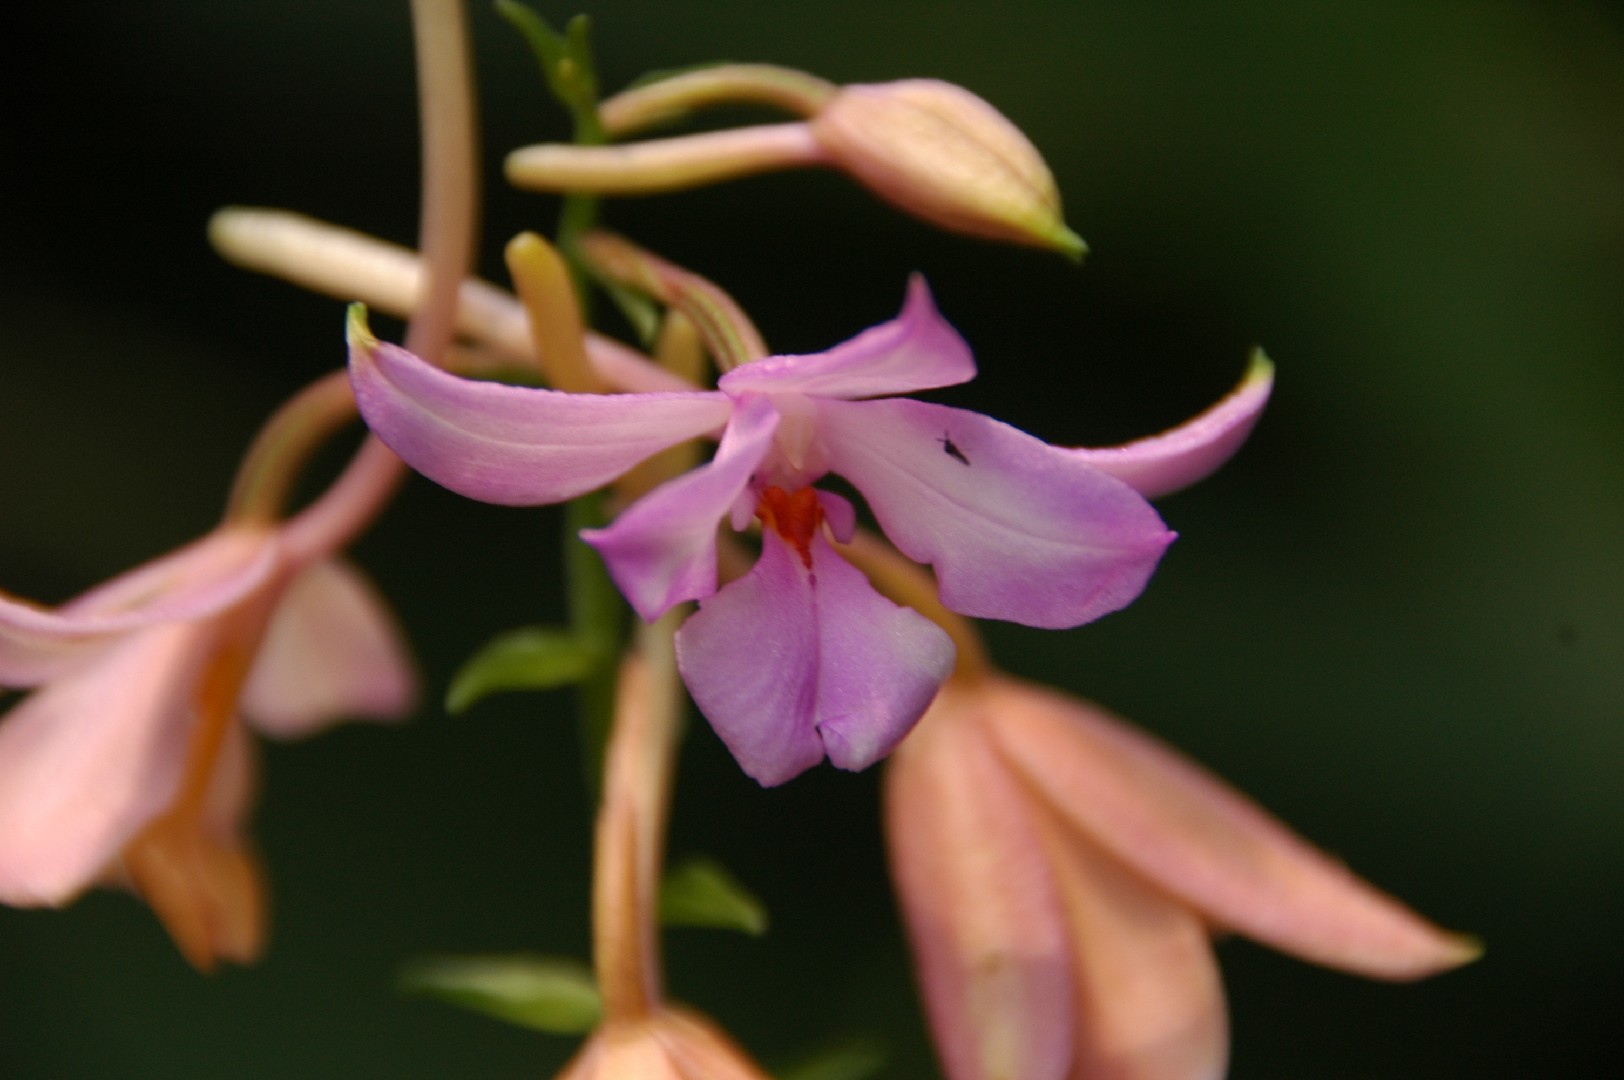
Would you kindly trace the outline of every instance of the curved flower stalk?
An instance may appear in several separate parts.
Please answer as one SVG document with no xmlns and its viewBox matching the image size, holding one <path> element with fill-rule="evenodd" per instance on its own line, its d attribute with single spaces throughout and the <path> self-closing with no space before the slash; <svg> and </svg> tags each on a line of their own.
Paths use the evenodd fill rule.
<svg viewBox="0 0 1624 1080">
<path fill-rule="evenodd" d="M 560 1074 L 558 1080 L 766 1080 L 766 1075 L 710 1020 L 664 999 L 655 916 L 680 703 L 672 646 L 673 615 L 642 629 L 639 650 L 623 661 L 596 832 L 593 895 L 594 964 L 603 1005 L 603 1023 Z"/>
<path fill-rule="evenodd" d="M 357 301 L 399 317 L 409 317 L 418 307 L 426 279 L 422 258 L 411 249 L 292 211 L 234 206 L 216 212 L 209 223 L 209 238 L 216 251 L 233 264 L 282 279 L 346 302 Z M 525 308 L 514 294 L 482 280 L 469 278 L 460 283 L 453 323 L 457 335 L 488 358 L 490 368 L 510 367 L 537 372 L 552 381 L 548 358 L 538 355 Z M 629 347 L 589 330 L 583 344 L 594 375 L 615 390 L 641 392 L 694 388 Z"/>
<path fill-rule="evenodd" d="M 0 685 L 34 690 L 0 720 L 0 903 L 62 905 L 93 883 L 128 883 L 150 903 L 190 963 L 207 971 L 220 959 L 251 962 L 264 946 L 263 878 L 242 834 L 253 788 L 251 751 L 237 714 L 268 735 L 302 736 L 344 716 L 397 716 L 411 707 L 415 682 L 398 633 L 372 589 L 336 556 L 376 515 L 404 477 L 402 464 L 371 438 L 327 491 L 301 513 L 281 521 L 291 483 L 311 452 L 355 412 L 347 382 L 340 374 L 317 383 L 272 416 L 241 465 L 223 524 L 200 541 L 51 610 L 0 594 Z M 426 267 L 407 340 L 426 356 L 440 357 L 449 342 L 458 292 L 471 258 L 474 162 L 466 37 L 457 0 L 413 0 L 425 151 L 422 235 Z"/>
<path fill-rule="evenodd" d="M 1080 259 L 1087 245 L 1062 222 L 1059 192 L 1046 163 L 1018 128 L 984 100 L 956 85 L 928 79 L 839 87 L 807 74 L 767 65 L 721 65 L 649 83 L 603 102 L 599 114 L 610 136 L 620 137 L 706 106 L 734 103 L 766 104 L 800 114 L 805 120 L 607 146 L 542 145 L 515 150 L 507 159 L 507 178 L 517 186 L 533 190 L 624 195 L 666 192 L 781 168 L 820 166 L 839 168 L 887 202 L 941 228 L 994 240 L 1051 248 Z"/>
<path fill-rule="evenodd" d="M 1424 978 L 1477 957 L 1477 943 L 1433 926 L 1293 835 L 1243 796 L 1161 743 L 1085 702 L 995 674 L 949 680 L 926 716 L 893 755 L 885 780 L 885 810 L 891 862 L 939 1052 L 950 1080 L 1109 1078 L 1113 1080 L 1213 1080 L 1224 1075 L 1228 1038 L 1222 989 L 1210 940 L 1213 931 L 1239 933 L 1313 962 L 1384 980 Z"/>
<path fill-rule="evenodd" d="M 863 495 L 890 539 L 910 558 L 936 566 L 944 604 L 963 614 L 1055 628 L 1079 625 L 1124 606 L 1139 594 L 1172 535 L 1134 489 L 1074 455 L 976 413 L 889 396 L 965 382 L 975 374 L 970 352 L 915 279 L 901 315 L 821 354 L 770 357 L 740 364 L 722 376 L 714 392 L 584 395 L 461 380 L 371 336 L 359 318 L 351 323 L 351 370 L 362 415 L 377 434 L 417 471 L 469 497 L 517 506 L 558 502 L 600 487 L 664 448 L 701 436 L 721 437 L 713 461 L 652 491 L 603 529 L 585 534 L 635 609 L 649 621 L 685 600 L 701 604 L 676 637 L 681 671 L 696 701 L 747 773 L 766 785 L 784 782 L 827 755 L 836 766 L 859 770 L 885 755 L 923 711 L 953 661 L 951 643 L 927 618 L 883 599 L 829 545 L 850 537 L 856 518 L 849 502 L 812 486 L 831 472 L 847 479 Z M 718 590 L 716 530 L 724 517 L 736 530 L 761 521 L 764 550 L 753 571 Z"/>
</svg>

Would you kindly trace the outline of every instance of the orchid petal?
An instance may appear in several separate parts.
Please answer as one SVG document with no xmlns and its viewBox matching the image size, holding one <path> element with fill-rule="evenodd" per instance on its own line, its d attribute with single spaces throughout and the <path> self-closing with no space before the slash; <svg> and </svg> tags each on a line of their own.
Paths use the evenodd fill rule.
<svg viewBox="0 0 1624 1080">
<path fill-rule="evenodd" d="M 955 649 L 946 631 L 913 609 L 897 605 L 877 592 L 863 573 L 849 564 L 819 535 L 813 538 L 811 549 L 819 638 L 818 729 L 832 765 L 859 772 L 889 754 L 921 717 L 954 665 Z"/>
<path fill-rule="evenodd" d="M 661 450 L 722 427 L 733 407 L 727 396 L 713 392 L 606 395 L 576 394 L 462 379 L 435 368 L 400 347 L 377 341 L 353 315 L 350 331 L 351 376 L 360 413 L 374 432 L 412 468 L 449 489 L 478 500 L 509 505 L 535 505 L 559 502 L 594 490 Z"/>
<path fill-rule="evenodd" d="M 1146 499 L 1166 495 L 1201 480 L 1222 466 L 1240 447 L 1254 427 L 1272 391 L 1274 367 L 1260 349 L 1253 354 L 1248 371 L 1236 388 L 1200 415 L 1166 432 L 1116 447 L 1070 449 L 1071 455 L 1133 486 Z"/>
<path fill-rule="evenodd" d="M 241 527 L 220 529 L 196 542 L 117 577 L 52 610 L 0 595 L 0 685 L 18 688 L 36 686 L 88 664 L 127 634 L 158 623 L 191 621 L 216 614 L 267 582 L 279 559 L 268 531 Z"/>
<path fill-rule="evenodd" d="M 676 634 L 679 667 L 695 701 L 748 775 L 767 787 L 782 783 L 817 763 L 827 753 L 839 768 L 862 769 L 889 751 L 924 710 L 952 664 L 952 647 L 944 632 L 917 613 L 886 601 L 817 534 L 810 543 L 810 567 L 774 530 L 766 530 L 761 558 L 750 573 L 706 599 Z"/>
<path fill-rule="evenodd" d="M 1474 942 L 1438 929 L 1300 839 L 1239 793 L 1165 745 L 1093 706 L 1005 679 L 992 690 L 999 698 L 994 736 L 1002 752 L 1065 821 L 1140 874 L 1219 925 L 1311 961 L 1377 978 L 1414 979 L 1456 966 L 1478 955 Z"/>
<path fill-rule="evenodd" d="M 1228 1054 L 1228 1025 L 1222 984 L 1207 927 L 1197 915 L 1046 814 L 1043 826 L 1070 933 L 1076 1012 L 1072 1076 L 1078 1080 L 1223 1080 Z"/>
<path fill-rule="evenodd" d="M 239 722 L 228 722 L 211 774 L 201 817 L 186 813 L 161 815 L 124 848 L 116 870 L 119 880 L 139 893 L 163 924 L 180 951 L 199 971 L 212 971 L 220 958 L 243 964 L 255 962 L 263 952 L 267 926 L 266 882 L 259 860 L 245 842 L 242 830 L 253 798 L 255 745 Z"/>
<path fill-rule="evenodd" d="M 816 730 L 817 632 L 810 574 L 773 530 L 766 530 L 760 559 L 750 572 L 702 601 L 698 611 L 684 622 L 675 639 L 679 669 L 695 701 L 744 771 L 766 787 L 780 784 L 816 764 L 825 754 Z"/>
<path fill-rule="evenodd" d="M 396 718 L 410 711 L 416 699 L 416 679 L 401 632 L 375 588 L 351 565 L 333 558 L 312 563 L 289 582 L 279 599 L 240 697 L 240 707 L 258 731 L 279 737 L 302 737 L 347 717 Z"/>
<path fill-rule="evenodd" d="M 773 356 L 738 367 L 720 378 L 718 388 L 734 396 L 745 393 L 795 393 L 834 398 L 859 398 L 906 393 L 960 384 L 975 377 L 975 365 L 968 345 L 937 310 L 922 276 L 912 276 L 904 306 L 897 319 L 879 324 L 826 351 L 814 354 Z"/>
<path fill-rule="evenodd" d="M 817 401 L 817 424 L 831 470 L 847 478 L 863 493 L 888 538 L 909 558 L 935 565 L 943 603 L 958 613 L 1052 629 L 1076 626 L 1128 605 L 1141 592 L 1172 536 L 1153 509 L 1129 486 L 1013 427 L 969 411 L 900 399 L 859 402 Z"/>
<path fill-rule="evenodd" d="M 946 1075 L 952 1080 L 988 1080 L 1015 1076 L 1025 1080 L 1057 1080 L 1068 1075 L 1074 1010 L 1065 931 L 1054 879 L 1031 814 L 1029 799 L 992 751 L 974 718 L 961 715 L 969 700 L 950 682 L 922 721 L 891 758 L 884 779 L 884 812 L 890 864 L 919 972 L 921 990 Z"/>
<path fill-rule="evenodd" d="M 850 501 L 841 496 L 820 490 L 815 490 L 815 497 L 830 533 L 836 541 L 843 544 L 850 543 L 855 534 L 857 521 L 855 509 Z"/>
<path fill-rule="evenodd" d="M 179 782 L 191 721 L 190 696 L 214 641 L 210 624 L 171 623 L 150 627 L 120 643 L 88 667 L 51 683 L 19 703 L 0 722 L 0 901 L 22 906 L 63 904 L 91 883 L 133 835 L 168 804 Z"/>
<path fill-rule="evenodd" d="M 582 539 L 599 551 L 617 585 L 644 620 L 653 621 L 675 604 L 711 595 L 716 591 L 717 570 L 716 534 L 719 522 L 743 492 L 770 448 L 780 417 L 766 397 L 752 396 L 737 407 L 711 463 L 660 486 L 626 510 L 608 528 L 582 531 Z"/>
</svg>

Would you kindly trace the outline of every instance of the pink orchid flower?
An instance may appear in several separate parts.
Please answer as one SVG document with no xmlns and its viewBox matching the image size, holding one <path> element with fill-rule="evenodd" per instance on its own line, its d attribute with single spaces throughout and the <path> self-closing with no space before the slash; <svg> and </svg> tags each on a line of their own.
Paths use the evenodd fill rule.
<svg viewBox="0 0 1624 1080">
<path fill-rule="evenodd" d="M 1134 488 L 1082 457 L 973 412 L 889 396 L 966 382 L 976 373 L 968 346 L 937 311 L 921 279 L 914 279 L 901 315 L 821 354 L 769 357 L 728 370 L 714 391 L 595 395 L 472 382 L 444 373 L 351 323 L 351 368 L 357 403 L 370 427 L 413 468 L 464 496 L 519 506 L 557 502 L 591 491 L 668 446 L 721 432 L 713 461 L 648 493 L 606 528 L 585 533 L 634 607 L 650 621 L 684 600 L 701 604 L 676 637 L 680 669 L 694 699 L 747 773 L 766 785 L 782 783 L 827 756 L 840 768 L 862 769 L 885 755 L 919 718 L 952 665 L 952 642 L 929 620 L 880 596 L 828 543 L 850 539 L 856 516 L 849 502 L 811 486 L 833 472 L 860 491 L 889 539 L 909 558 L 935 566 L 943 603 L 958 613 L 1052 628 L 1076 626 L 1123 607 L 1139 594 L 1173 535 Z M 752 571 L 718 590 L 716 528 L 725 517 L 735 530 L 761 520 L 764 552 Z"/>
<path fill-rule="evenodd" d="M 238 723 L 237 707 L 255 731 L 277 737 L 306 736 L 340 717 L 401 715 L 415 698 L 414 678 L 398 632 L 370 585 L 321 547 L 310 549 L 308 529 L 228 522 L 203 539 L 52 609 L 0 595 L 0 686 L 34 689 L 0 720 L 0 902 L 21 906 L 62 906 L 92 884 L 130 884 L 150 902 L 192 964 L 208 970 L 218 957 L 246 963 L 259 953 L 264 935 L 262 884 L 242 831 L 252 794 L 251 748 Z"/>
</svg>

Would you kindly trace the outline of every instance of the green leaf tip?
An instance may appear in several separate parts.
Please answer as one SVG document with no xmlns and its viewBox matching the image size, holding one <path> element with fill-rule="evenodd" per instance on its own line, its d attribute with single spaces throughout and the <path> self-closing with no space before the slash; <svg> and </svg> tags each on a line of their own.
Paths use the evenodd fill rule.
<svg viewBox="0 0 1624 1080">
<path fill-rule="evenodd" d="M 560 627 L 523 627 L 497 636 L 474 654 L 455 674 L 447 691 L 445 707 L 453 715 L 464 712 L 476 702 L 492 694 L 518 690 L 547 690 L 575 684 L 594 676 L 608 663 L 608 651 L 602 643 Z"/>
<path fill-rule="evenodd" d="M 1057 222 L 1055 228 L 1044 238 L 1048 246 L 1080 266 L 1089 251 L 1088 245 L 1081 236 L 1062 223 Z"/>
<path fill-rule="evenodd" d="M 659 918 L 663 924 L 736 930 L 752 936 L 761 936 L 768 928 L 768 913 L 762 901 L 742 885 L 724 866 L 712 859 L 697 857 L 686 860 L 668 871 L 661 885 L 659 900 Z"/>
<path fill-rule="evenodd" d="M 595 1029 L 601 1016 L 601 1002 L 590 968 L 575 959 L 523 953 L 426 957 L 406 962 L 397 976 L 397 987 L 402 993 L 442 1001 L 526 1028 L 564 1035 L 580 1035 Z"/>
</svg>

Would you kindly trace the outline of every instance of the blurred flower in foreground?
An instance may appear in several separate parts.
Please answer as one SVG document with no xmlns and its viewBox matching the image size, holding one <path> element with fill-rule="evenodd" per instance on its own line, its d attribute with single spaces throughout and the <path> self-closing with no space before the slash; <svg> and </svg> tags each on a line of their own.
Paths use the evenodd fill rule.
<svg viewBox="0 0 1624 1080">
<path fill-rule="evenodd" d="M 61 905 L 96 883 L 127 883 L 146 899 L 192 965 L 209 971 L 220 958 L 248 963 L 262 951 L 265 934 L 265 884 L 242 834 L 253 791 L 251 750 L 237 713 L 264 734 L 297 737 L 347 716 L 392 717 L 407 712 L 415 696 L 415 679 L 395 624 L 370 586 L 336 556 L 370 524 L 406 475 L 400 460 L 370 436 L 327 490 L 291 517 L 286 511 L 294 484 L 311 454 L 356 414 L 347 378 L 341 371 L 316 382 L 278 409 L 255 438 L 237 472 L 222 524 L 200 541 L 51 610 L 0 594 L 0 686 L 37 689 L 0 719 L 0 901 L 20 906 Z M 456 0 L 426 0 L 413 6 L 422 105 L 425 279 L 406 337 L 422 355 L 440 360 L 452 336 L 458 292 L 472 258 L 474 160 L 467 49 L 461 9 Z"/>
<path fill-rule="evenodd" d="M 610 146 L 540 145 L 511 153 L 505 171 L 514 185 L 534 190 L 629 195 L 670 191 L 781 168 L 827 165 L 844 171 L 887 202 L 939 227 L 980 237 L 1054 249 L 1079 258 L 1087 247 L 1062 221 L 1059 191 L 1045 162 L 1019 129 L 983 99 L 956 85 L 928 79 L 839 87 L 807 74 L 769 65 L 719 65 L 647 83 L 602 102 L 599 113 L 607 133 L 617 138 L 710 105 L 753 103 L 780 107 L 804 116 L 804 122 L 763 125 Z"/>
<path fill-rule="evenodd" d="M 227 523 L 197 543 L 112 581 L 56 609 L 45 609 L 0 595 L 0 686 L 38 688 L 0 720 L 0 901 L 19 906 L 62 905 L 93 883 L 127 883 L 148 900 L 193 965 L 208 970 L 217 958 L 249 963 L 263 948 L 264 882 L 242 832 L 252 795 L 251 749 L 236 712 L 261 733 L 287 738 L 309 734 L 344 716 L 396 716 L 410 708 L 415 684 L 398 632 L 370 586 L 352 569 L 329 556 L 331 538 L 311 533 L 308 520 L 294 531 L 251 522 Z"/>
<path fill-rule="evenodd" d="M 636 610 L 650 621 L 684 600 L 702 602 L 676 638 L 683 675 L 697 703 L 748 774 L 765 784 L 782 783 L 827 756 L 840 768 L 861 769 L 884 756 L 921 714 L 953 662 L 950 642 L 928 619 L 884 599 L 828 543 L 850 539 L 856 515 L 845 499 L 810 486 L 834 472 L 861 491 L 889 538 L 909 557 L 936 566 L 943 602 L 959 613 L 1052 628 L 1079 625 L 1129 604 L 1140 593 L 1172 535 L 1133 488 L 1079 457 L 974 412 L 886 396 L 963 383 L 975 375 L 968 346 L 937 312 L 922 281 L 915 279 L 901 315 L 821 354 L 756 358 L 724 373 L 716 391 L 608 395 L 568 393 L 460 380 L 372 337 L 361 322 L 351 323 L 351 364 L 358 404 L 370 427 L 414 469 L 466 496 L 506 504 L 550 504 L 591 491 L 668 446 L 722 431 L 713 461 L 650 492 L 604 529 L 585 533 Z M 737 530 L 760 518 L 763 554 L 749 574 L 718 589 L 716 528 L 725 517 Z"/>
</svg>

